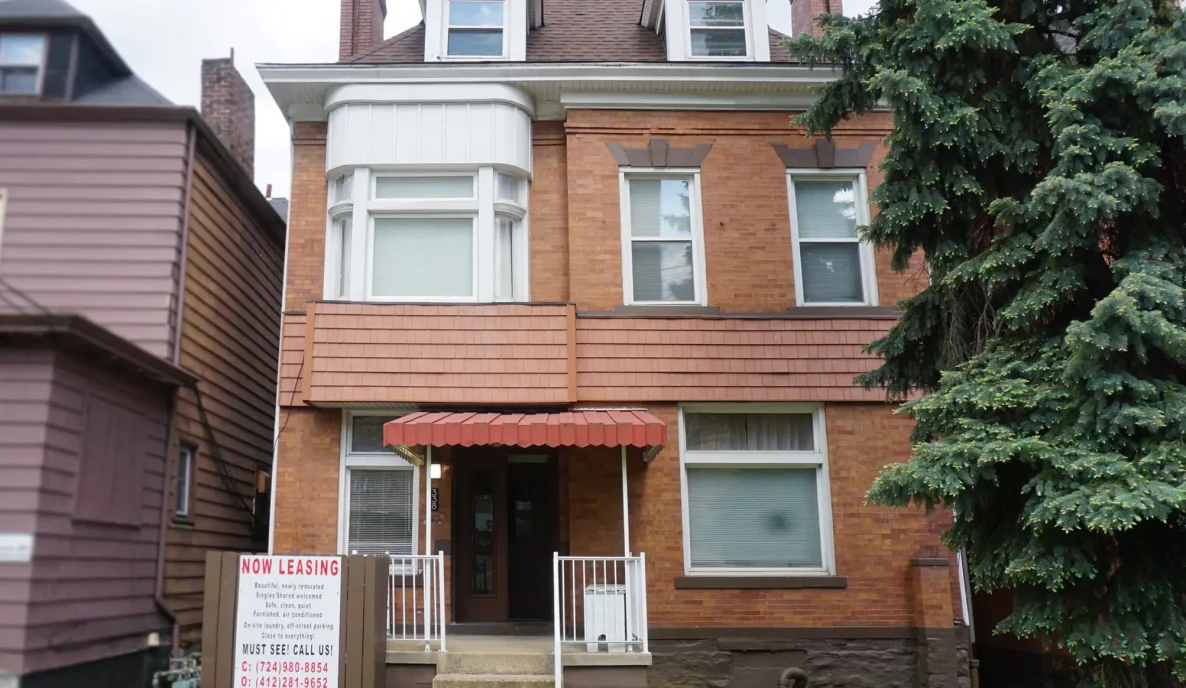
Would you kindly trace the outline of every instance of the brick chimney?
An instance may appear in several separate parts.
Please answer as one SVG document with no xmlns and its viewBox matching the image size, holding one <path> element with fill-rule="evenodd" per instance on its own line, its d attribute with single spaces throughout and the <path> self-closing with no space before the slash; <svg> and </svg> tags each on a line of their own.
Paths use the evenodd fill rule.
<svg viewBox="0 0 1186 688">
<path fill-rule="evenodd" d="M 387 0 L 341 0 L 340 46 L 339 59 L 344 60 L 382 42 L 384 35 L 384 22 L 387 12 Z"/>
<path fill-rule="evenodd" d="M 233 156 L 244 168 L 250 177 L 254 178 L 255 99 L 252 91 L 234 65 L 234 53 L 232 49 L 230 58 L 203 59 L 201 73 L 201 113 L 203 118 L 218 136 Z"/>
<path fill-rule="evenodd" d="M 843 0 L 791 0 L 791 22 L 792 36 L 797 37 L 802 34 L 809 32 L 817 37 L 821 35 L 817 20 L 819 14 L 843 14 Z"/>
</svg>

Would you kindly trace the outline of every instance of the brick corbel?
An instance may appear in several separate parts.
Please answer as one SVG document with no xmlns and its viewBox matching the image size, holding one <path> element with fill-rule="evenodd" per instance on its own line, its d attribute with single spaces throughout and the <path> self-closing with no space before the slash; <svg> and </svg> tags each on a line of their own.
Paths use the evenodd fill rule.
<svg viewBox="0 0 1186 688">
<path fill-rule="evenodd" d="M 814 169 L 863 168 L 867 166 L 876 148 L 874 143 L 866 143 L 854 148 L 836 148 L 833 143 L 824 139 L 816 139 L 811 148 L 792 148 L 786 143 L 776 142 L 770 143 L 786 169 Z"/>
</svg>

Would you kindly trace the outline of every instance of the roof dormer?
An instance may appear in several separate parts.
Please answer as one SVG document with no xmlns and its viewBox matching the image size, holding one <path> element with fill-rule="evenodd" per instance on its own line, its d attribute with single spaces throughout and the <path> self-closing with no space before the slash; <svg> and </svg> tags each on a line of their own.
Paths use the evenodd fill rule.
<svg viewBox="0 0 1186 688">
<path fill-rule="evenodd" d="M 724 61 L 753 62 L 770 62 L 770 49 L 765 0 L 645 0 L 642 15 L 643 25 L 664 36 L 668 61 L 687 62 Z"/>
<path fill-rule="evenodd" d="M 421 0 L 425 21 L 425 36 L 424 57 L 426 62 L 450 61 L 471 62 L 502 61 L 526 61 L 526 45 L 529 22 L 538 22 L 540 0 Z"/>
</svg>

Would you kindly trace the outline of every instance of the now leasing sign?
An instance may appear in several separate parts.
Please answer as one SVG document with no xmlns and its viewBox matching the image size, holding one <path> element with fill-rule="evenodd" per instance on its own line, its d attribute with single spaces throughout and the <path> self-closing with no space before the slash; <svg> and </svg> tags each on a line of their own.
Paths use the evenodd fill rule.
<svg viewBox="0 0 1186 688">
<path fill-rule="evenodd" d="M 337 557 L 263 556 L 242 555 L 239 564 L 239 579 L 236 618 L 233 687 L 238 688 L 338 688 L 343 560 Z"/>
</svg>

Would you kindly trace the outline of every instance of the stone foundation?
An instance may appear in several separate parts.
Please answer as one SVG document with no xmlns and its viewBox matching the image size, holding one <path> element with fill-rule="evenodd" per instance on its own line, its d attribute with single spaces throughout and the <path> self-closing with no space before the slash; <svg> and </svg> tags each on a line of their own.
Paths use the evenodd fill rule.
<svg viewBox="0 0 1186 688">
<path fill-rule="evenodd" d="M 753 639 L 716 638 L 695 640 L 652 640 L 650 644 L 653 660 L 648 677 L 648 688 L 778 688 L 778 680 L 785 667 L 800 667 L 808 672 L 811 688 L 918 688 L 918 641 L 913 639 Z"/>
</svg>

